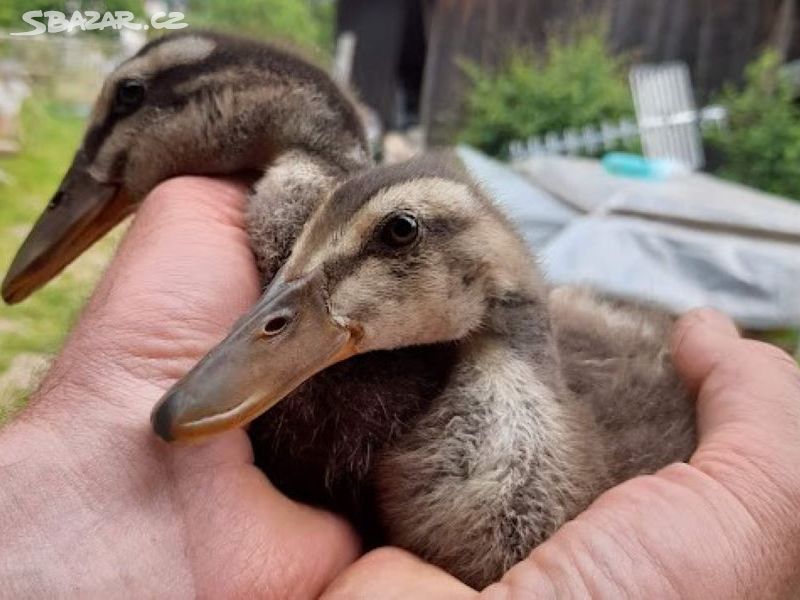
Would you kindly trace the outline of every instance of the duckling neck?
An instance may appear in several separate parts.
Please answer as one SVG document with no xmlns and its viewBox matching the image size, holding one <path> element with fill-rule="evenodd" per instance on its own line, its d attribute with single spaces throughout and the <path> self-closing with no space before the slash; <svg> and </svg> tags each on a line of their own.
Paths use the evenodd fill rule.
<svg viewBox="0 0 800 600">
<path fill-rule="evenodd" d="M 457 366 L 446 389 L 414 427 L 382 459 L 378 467 L 379 502 L 392 544 L 404 545 L 436 564 L 447 565 L 463 580 L 479 586 L 491 581 L 554 532 L 562 523 L 584 509 L 599 490 L 606 470 L 591 414 L 569 394 L 561 376 L 557 352 L 545 303 L 534 297 L 508 294 L 492 299 L 484 328 L 463 342 Z"/>
</svg>

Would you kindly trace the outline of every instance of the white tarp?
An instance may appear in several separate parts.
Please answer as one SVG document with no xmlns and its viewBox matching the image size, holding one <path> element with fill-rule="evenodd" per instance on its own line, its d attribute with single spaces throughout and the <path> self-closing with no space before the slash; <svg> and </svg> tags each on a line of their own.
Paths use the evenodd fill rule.
<svg viewBox="0 0 800 600">
<path fill-rule="evenodd" d="M 459 156 L 475 176 L 515 220 L 540 259 L 548 278 L 554 283 L 587 285 L 610 294 L 657 303 L 676 313 L 700 306 L 712 306 L 725 312 L 746 328 L 769 329 L 800 326 L 800 204 L 698 173 L 662 182 L 648 182 L 609 175 L 596 160 L 560 157 L 535 158 L 511 167 L 490 159 L 470 148 L 459 148 Z"/>
</svg>

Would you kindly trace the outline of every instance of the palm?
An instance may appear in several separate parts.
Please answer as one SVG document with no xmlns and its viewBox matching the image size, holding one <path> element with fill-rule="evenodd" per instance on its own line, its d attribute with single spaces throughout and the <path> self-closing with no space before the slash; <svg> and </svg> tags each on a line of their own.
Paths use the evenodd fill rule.
<svg viewBox="0 0 800 600">
<path fill-rule="evenodd" d="M 132 579 L 140 572 L 151 576 L 154 592 L 191 595 L 202 589 L 209 597 L 314 596 L 357 554 L 357 543 L 350 529 L 335 516 L 294 503 L 278 493 L 252 464 L 252 452 L 245 432 L 235 431 L 193 447 L 169 446 L 156 439 L 149 427 L 149 412 L 162 393 L 223 337 L 235 319 L 255 301 L 260 287 L 241 222 L 242 191 L 234 185 L 195 178 L 170 182 L 155 192 L 144 206 L 44 385 L 47 398 L 35 404 L 29 414 L 79 416 L 60 438 L 67 468 L 73 461 L 92 475 L 80 482 L 80 496 L 92 502 L 75 510 L 78 524 L 84 511 L 105 516 L 89 537 L 80 525 L 79 540 L 90 557 L 92 546 L 112 548 L 92 564 L 100 564 L 117 553 L 130 557 L 125 563 Z M 73 399 L 50 401 L 57 391 L 77 387 L 92 392 Z M 122 537 L 112 532 L 123 523 L 126 533 Z M 148 595 L 140 583 L 136 593 Z M 68 556 L 69 547 L 58 551 Z"/>
</svg>

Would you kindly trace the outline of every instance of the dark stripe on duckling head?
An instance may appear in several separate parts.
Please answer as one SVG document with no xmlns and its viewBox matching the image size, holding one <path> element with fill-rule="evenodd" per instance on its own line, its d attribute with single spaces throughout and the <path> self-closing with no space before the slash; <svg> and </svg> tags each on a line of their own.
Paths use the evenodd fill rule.
<svg viewBox="0 0 800 600">
<path fill-rule="evenodd" d="M 308 86 L 323 94 L 328 105 L 340 119 L 343 127 L 355 137 L 366 153 L 367 145 L 366 134 L 354 106 L 344 96 L 339 88 L 322 69 L 300 58 L 280 49 L 248 39 L 208 32 L 187 32 L 163 36 L 147 44 L 133 57 L 125 63 L 139 59 L 145 60 L 148 54 L 163 44 L 187 37 L 194 37 L 214 42 L 214 48 L 209 55 L 201 60 L 174 65 L 152 75 L 147 82 L 147 92 L 145 104 L 162 108 L 179 109 L 195 96 L 209 93 L 204 89 L 191 94 L 175 92 L 177 87 L 202 75 L 215 74 L 249 67 L 263 73 L 266 78 L 272 77 L 289 87 L 295 82 Z M 89 161 L 94 160 L 100 148 L 117 123 L 126 117 L 109 110 L 103 122 L 88 130 L 84 143 L 84 151 Z M 237 86 L 244 88 L 264 85 L 264 79 L 236 81 Z"/>
<path fill-rule="evenodd" d="M 425 258 L 426 253 L 435 252 L 437 244 L 446 244 L 448 239 L 466 230 L 470 225 L 469 220 L 457 217 L 449 218 L 441 217 L 422 221 L 422 240 L 419 245 L 406 249 L 389 248 L 381 241 L 380 226 L 369 235 L 354 254 L 332 257 L 325 262 L 323 267 L 329 287 L 334 287 L 357 270 L 367 258 L 374 257 L 387 261 L 390 274 L 397 279 L 404 279 L 425 268 L 428 263 Z M 450 266 L 451 270 L 457 268 L 455 264 Z M 457 258 L 453 260 L 465 260 Z M 474 268 L 466 270 L 474 271 Z M 462 262 L 457 265 L 463 266 Z"/>
<path fill-rule="evenodd" d="M 89 163 L 94 161 L 103 143 L 110 133 L 117 121 L 111 114 L 100 124 L 89 128 L 85 136 L 82 148 L 84 155 Z"/>
<path fill-rule="evenodd" d="M 315 226 L 309 233 L 308 246 L 312 248 L 320 247 L 328 241 L 336 231 L 346 226 L 353 216 L 377 194 L 383 190 L 401 184 L 424 178 L 437 178 L 473 185 L 467 174 L 454 157 L 443 154 L 431 154 L 413 159 L 407 162 L 378 167 L 356 174 L 336 189 L 329 201 L 325 203 L 315 221 Z"/>
<path fill-rule="evenodd" d="M 84 136 L 83 147 L 84 155 L 89 162 L 94 161 L 100 149 L 118 122 L 126 118 L 128 114 L 121 114 L 115 111 L 111 106 L 107 112 L 106 116 L 102 122 L 89 128 Z M 176 34 L 164 35 L 146 44 L 134 55 L 121 63 L 118 70 L 135 61 L 146 60 L 146 56 L 159 47 L 166 43 L 171 43 L 187 37 L 194 37 L 202 39 L 210 39 L 205 33 L 189 32 L 183 32 Z M 147 88 L 144 104 L 153 104 L 154 88 L 157 89 L 152 80 L 147 82 Z M 194 66 L 193 73 L 198 74 L 202 69 L 202 64 L 206 61 L 202 60 L 196 63 L 183 66 Z M 113 90 L 111 97 L 113 103 L 116 90 Z"/>
</svg>

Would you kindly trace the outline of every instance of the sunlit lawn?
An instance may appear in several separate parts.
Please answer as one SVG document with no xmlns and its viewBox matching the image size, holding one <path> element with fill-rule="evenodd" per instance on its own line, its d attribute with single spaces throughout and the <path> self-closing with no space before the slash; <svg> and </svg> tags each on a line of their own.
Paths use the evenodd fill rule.
<svg viewBox="0 0 800 600">
<path fill-rule="evenodd" d="M 57 351 L 65 335 L 87 297 L 113 248 L 118 234 L 102 241 L 55 280 L 23 303 L 10 307 L 0 303 L 0 422 L 24 402 L 26 373 L 34 365 L 43 363 L 45 358 Z M 83 119 L 75 116 L 63 106 L 36 99 L 29 99 L 23 110 L 23 150 L 15 156 L 0 157 L 0 169 L 11 178 L 10 184 L 0 183 L 0 271 L 4 274 L 15 252 L 35 219 L 55 190 L 80 140 L 83 128 Z"/>
</svg>

